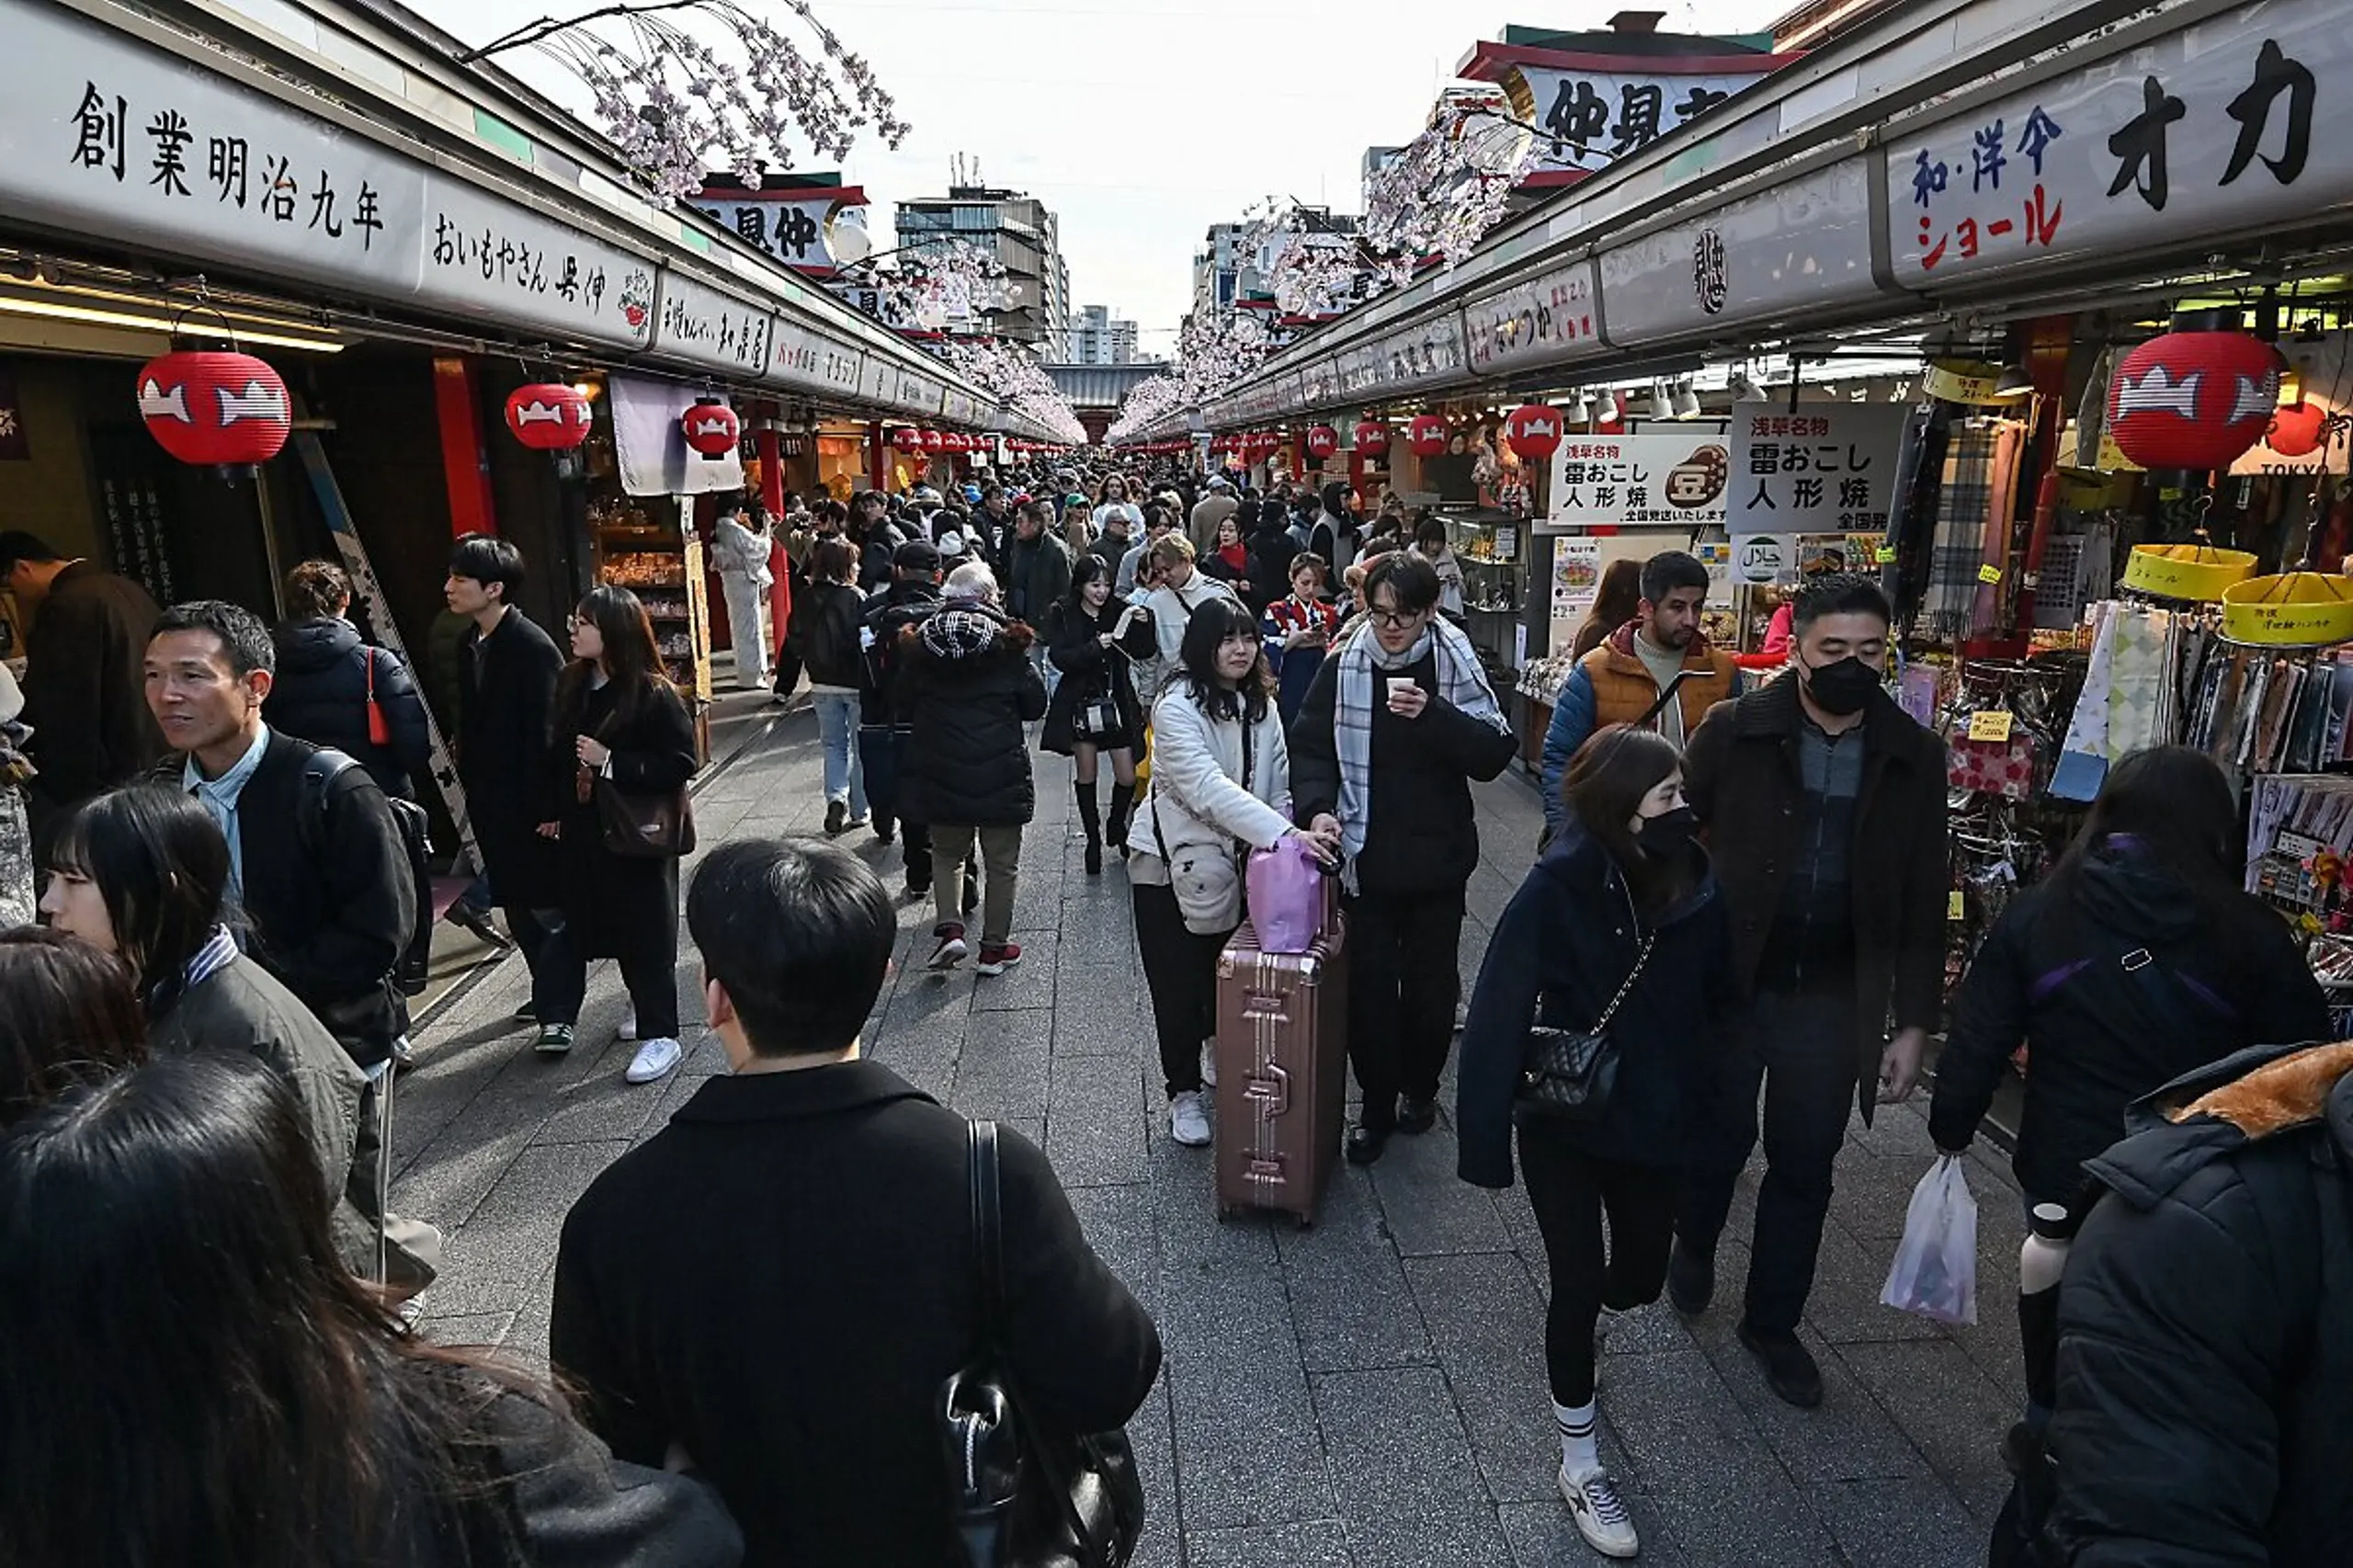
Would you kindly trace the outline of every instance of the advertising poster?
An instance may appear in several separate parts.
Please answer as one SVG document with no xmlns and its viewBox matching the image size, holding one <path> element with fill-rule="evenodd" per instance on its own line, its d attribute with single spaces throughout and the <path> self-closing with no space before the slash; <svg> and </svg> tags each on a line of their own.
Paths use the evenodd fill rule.
<svg viewBox="0 0 2353 1568">
<path fill-rule="evenodd" d="M 1891 510 L 1899 445 L 1909 410 L 1902 404 L 1806 404 L 1794 414 L 1744 408 L 1733 419 L 1728 524 L 1731 535 L 1885 533 Z"/>
<path fill-rule="evenodd" d="M 1704 423 L 1672 430 L 1616 437 L 1576 437 L 1563 442 L 1553 456 L 1548 527 L 1562 530 L 1667 526 L 1692 528 L 1723 524 L 1733 467 L 1726 438 Z"/>
</svg>

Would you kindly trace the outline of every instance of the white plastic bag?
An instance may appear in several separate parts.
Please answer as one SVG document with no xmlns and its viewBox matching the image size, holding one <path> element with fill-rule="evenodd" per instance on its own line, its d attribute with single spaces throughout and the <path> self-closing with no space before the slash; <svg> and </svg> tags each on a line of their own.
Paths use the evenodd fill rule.
<svg viewBox="0 0 2353 1568">
<path fill-rule="evenodd" d="M 1976 1324 L 1976 1203 L 1969 1189 L 1959 1155 L 1941 1155 L 1917 1185 L 1909 1204 L 1905 1228 L 1881 1297 L 1882 1303 L 1943 1323 L 1970 1325 Z"/>
</svg>

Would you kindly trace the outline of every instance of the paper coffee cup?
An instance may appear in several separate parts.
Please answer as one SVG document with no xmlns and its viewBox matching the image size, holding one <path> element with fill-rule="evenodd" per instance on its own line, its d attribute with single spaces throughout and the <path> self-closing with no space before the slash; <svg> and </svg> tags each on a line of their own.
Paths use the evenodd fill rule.
<svg viewBox="0 0 2353 1568">
<path fill-rule="evenodd" d="M 1415 689 L 1418 683 L 1411 677 L 1389 677 L 1387 683 L 1389 695 L 1392 703 L 1401 692 Z"/>
</svg>

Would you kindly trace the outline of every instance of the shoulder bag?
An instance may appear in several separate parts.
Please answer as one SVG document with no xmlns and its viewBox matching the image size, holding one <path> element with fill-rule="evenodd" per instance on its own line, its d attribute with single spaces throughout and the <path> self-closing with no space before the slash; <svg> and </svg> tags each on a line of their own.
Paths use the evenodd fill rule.
<svg viewBox="0 0 2353 1568">
<path fill-rule="evenodd" d="M 1589 1030 L 1578 1030 L 1530 1024 L 1516 1107 L 1531 1117 L 1563 1123 L 1590 1124 L 1605 1118 L 1613 1096 L 1620 1062 L 1617 1047 L 1607 1030 L 1643 973 L 1657 938 L 1654 932 L 1643 938 L 1633 968 Z M 1537 1017 L 1542 1016 L 1540 995 Z"/>
<path fill-rule="evenodd" d="M 375 693 L 376 650 L 363 642 L 361 646 L 365 685 L 365 703 L 368 739 L 370 744 L 380 747 L 390 746 L 392 738 L 388 718 Z"/>
<path fill-rule="evenodd" d="M 584 767 L 581 773 L 588 783 L 605 847 L 618 858 L 634 859 L 680 858 L 693 852 L 697 840 L 690 797 L 686 785 L 654 794 L 626 791 L 601 770 L 592 774 Z"/>
<path fill-rule="evenodd" d="M 1245 866 L 1250 846 L 1236 839 L 1179 848 L 1169 844 L 1158 806 L 1160 789 L 1155 779 L 1148 797 L 1153 818 L 1154 833 L 1168 866 L 1170 886 L 1187 929 L 1195 935 L 1225 937 L 1240 926 L 1245 907 Z M 1251 792 L 1256 744 L 1246 712 L 1241 722 L 1244 744 L 1243 790 Z"/>
<path fill-rule="evenodd" d="M 1131 1446 L 1124 1431 L 1056 1440 L 1029 1422 L 1003 1360 L 1002 1244 L 996 1123 L 983 1120 L 968 1124 L 969 1183 L 974 1239 L 976 1309 L 983 1347 L 975 1361 L 950 1376 L 941 1389 L 940 1417 L 959 1540 L 969 1568 L 1122 1568 L 1132 1557 L 1144 1520 L 1145 1500 Z"/>
</svg>

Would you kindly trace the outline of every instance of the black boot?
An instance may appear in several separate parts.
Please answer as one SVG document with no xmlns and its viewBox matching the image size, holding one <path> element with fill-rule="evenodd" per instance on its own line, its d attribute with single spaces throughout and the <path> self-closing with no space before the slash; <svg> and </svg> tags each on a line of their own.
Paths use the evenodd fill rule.
<svg viewBox="0 0 2353 1568">
<path fill-rule="evenodd" d="M 1106 840 L 1112 846 L 1120 850 L 1124 859 L 1128 852 L 1128 827 L 1136 792 L 1134 785 L 1115 783 L 1110 800 L 1108 819 L 1106 827 Z"/>
<path fill-rule="evenodd" d="M 1103 834 L 1099 816 L 1099 803 L 1095 781 L 1074 781 L 1074 790 L 1078 814 L 1086 835 L 1086 869 L 1088 875 L 1099 875 L 1102 869 Z"/>
</svg>

